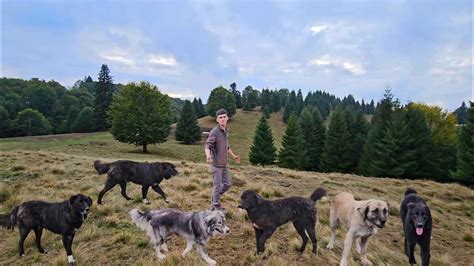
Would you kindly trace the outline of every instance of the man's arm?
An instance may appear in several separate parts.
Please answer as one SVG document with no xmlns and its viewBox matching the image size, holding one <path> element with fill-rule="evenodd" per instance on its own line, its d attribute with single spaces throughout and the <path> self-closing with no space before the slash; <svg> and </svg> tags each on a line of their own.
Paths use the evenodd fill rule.
<svg viewBox="0 0 474 266">
<path fill-rule="evenodd" d="M 207 163 L 212 164 L 213 160 L 212 161 L 211 148 L 215 143 L 216 141 L 216 137 L 213 131 L 211 131 L 206 141 L 205 146 L 205 151 L 206 159 Z"/>
<path fill-rule="evenodd" d="M 230 154 L 234 160 L 235 162 L 240 163 L 240 157 L 233 153 L 232 149 L 229 147 L 228 150 L 228 154 Z"/>
</svg>

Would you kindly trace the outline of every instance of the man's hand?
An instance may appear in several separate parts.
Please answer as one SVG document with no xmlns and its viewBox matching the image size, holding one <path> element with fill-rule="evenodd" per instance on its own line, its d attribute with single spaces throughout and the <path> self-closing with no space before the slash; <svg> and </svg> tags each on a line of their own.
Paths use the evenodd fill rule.
<svg viewBox="0 0 474 266">
<path fill-rule="evenodd" d="M 233 156 L 234 161 L 240 164 L 240 157 L 236 155 Z"/>
<path fill-rule="evenodd" d="M 212 161 L 212 157 L 207 157 L 206 160 L 207 158 L 207 162 L 208 164 L 212 164 L 213 160 Z"/>
</svg>

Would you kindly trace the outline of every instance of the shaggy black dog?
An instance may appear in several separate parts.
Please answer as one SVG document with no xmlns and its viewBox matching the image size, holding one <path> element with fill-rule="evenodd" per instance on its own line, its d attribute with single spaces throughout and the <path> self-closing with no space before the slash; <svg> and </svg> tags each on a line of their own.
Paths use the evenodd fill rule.
<svg viewBox="0 0 474 266">
<path fill-rule="evenodd" d="M 105 193 L 111 189 L 116 185 L 119 184 L 121 188 L 121 195 L 128 200 L 132 199 L 126 194 L 126 187 L 128 182 L 132 182 L 136 184 L 142 185 L 142 198 L 144 203 L 149 203 L 146 198 L 150 185 L 154 191 L 161 195 L 166 202 L 168 202 L 165 194 L 159 185 L 163 178 L 168 179 L 178 174 L 175 165 L 166 162 L 162 163 L 157 162 L 153 163 L 146 163 L 124 160 L 121 160 L 110 163 L 101 163 L 101 161 L 94 161 L 94 167 L 99 175 L 107 173 L 107 177 L 105 185 L 98 198 L 98 204 L 102 204 L 102 199 Z"/>
<path fill-rule="evenodd" d="M 254 191 L 248 190 L 242 193 L 239 208 L 245 209 L 254 227 L 256 235 L 257 254 L 263 253 L 265 249 L 265 242 L 273 233 L 277 227 L 291 221 L 304 242 L 299 249 L 300 253 L 304 251 L 308 240 L 307 233 L 313 245 L 312 252 L 317 254 L 317 243 L 315 231 L 315 226 L 317 219 L 317 211 L 315 204 L 319 199 L 326 195 L 326 191 L 322 188 L 317 188 L 312 194 L 309 199 L 300 197 L 291 197 L 272 201 L 264 199 Z"/>
<path fill-rule="evenodd" d="M 0 215 L 0 225 L 5 228 L 12 230 L 17 225 L 20 233 L 19 248 L 19 255 L 24 257 L 24 241 L 32 229 L 36 236 L 36 245 L 40 253 L 47 254 L 41 245 L 41 239 L 43 228 L 47 229 L 55 233 L 63 236 L 63 244 L 67 254 L 69 263 L 74 263 L 74 259 L 72 253 L 72 242 L 76 231 L 82 224 L 86 218 L 92 204 L 92 198 L 81 194 L 73 195 L 69 200 L 56 203 L 49 203 L 42 201 L 31 201 L 25 202 L 17 206 L 8 214 L 4 214 Z"/>
<path fill-rule="evenodd" d="M 409 188 L 405 191 L 403 200 L 400 207 L 400 215 L 403 225 L 405 240 L 405 254 L 408 256 L 410 265 L 416 264 L 414 253 L 415 245 L 419 243 L 421 250 L 422 266 L 429 265 L 430 257 L 430 241 L 432 229 L 432 219 L 430 210 L 426 203 L 417 193 L 414 189 Z"/>
</svg>

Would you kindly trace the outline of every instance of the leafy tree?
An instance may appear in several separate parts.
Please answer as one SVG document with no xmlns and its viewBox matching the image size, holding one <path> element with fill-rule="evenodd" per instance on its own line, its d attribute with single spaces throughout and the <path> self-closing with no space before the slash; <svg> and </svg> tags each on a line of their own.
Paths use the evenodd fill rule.
<svg viewBox="0 0 474 266">
<path fill-rule="evenodd" d="M 276 156 L 276 149 L 274 145 L 274 140 L 272 134 L 271 129 L 263 114 L 256 129 L 253 143 L 250 149 L 249 160 L 254 166 L 259 164 L 263 166 L 273 164 L 275 160 Z"/>
<path fill-rule="evenodd" d="M 114 138 L 122 142 L 133 144 L 142 147 L 143 152 L 147 152 L 147 145 L 165 142 L 170 131 L 171 119 L 171 99 L 166 95 L 161 93 L 157 87 L 147 82 L 142 82 L 138 83 L 130 83 L 125 86 L 119 94 L 115 96 L 108 114 L 111 122 L 111 132 Z"/>
<path fill-rule="evenodd" d="M 185 104 L 181 112 L 179 120 L 177 124 L 176 133 L 176 141 L 182 141 L 186 144 L 193 144 L 201 139 L 201 134 L 196 115 L 195 114 L 194 108 L 190 101 L 185 101 Z"/>
<path fill-rule="evenodd" d="M 258 91 L 253 89 L 252 86 L 247 86 L 244 90 L 242 94 L 242 102 L 243 108 L 245 111 L 249 111 L 256 107 L 258 105 L 259 99 L 259 93 Z"/>
<path fill-rule="evenodd" d="M 81 132 L 79 133 L 88 132 L 93 132 L 95 129 L 95 125 L 93 120 L 94 114 L 93 109 L 90 107 L 85 107 L 78 113 L 77 117 L 74 122 L 71 126 L 71 131 L 74 132 Z"/>
<path fill-rule="evenodd" d="M 25 136 L 42 135 L 51 133 L 51 126 L 49 122 L 41 113 L 35 110 L 28 108 L 20 112 L 19 112 L 15 121 L 16 129 L 20 135 Z"/>
<path fill-rule="evenodd" d="M 230 84 L 232 94 L 234 95 L 236 106 L 236 108 L 242 108 L 242 97 L 240 91 L 239 92 L 236 88 L 237 86 L 235 82 L 231 83 L 233 84 Z"/>
<path fill-rule="evenodd" d="M 221 108 L 226 109 L 228 116 L 231 117 L 236 114 L 236 107 L 234 95 L 222 86 L 220 86 L 213 89 L 210 94 L 207 104 L 207 111 L 209 116 L 215 117 L 216 111 Z"/>
<path fill-rule="evenodd" d="M 305 170 L 316 171 L 320 171 L 320 161 L 324 146 L 325 134 L 325 128 L 322 122 L 321 117 L 319 113 L 316 108 L 312 106 L 308 106 L 303 109 L 299 119 L 299 122 L 304 139 L 305 143 L 305 147 L 307 147 L 307 163 L 304 168 Z"/>
<path fill-rule="evenodd" d="M 107 113 L 111 105 L 114 91 L 113 80 L 110 74 L 110 70 L 106 64 L 102 64 L 101 69 L 98 75 L 98 82 L 96 88 L 94 109 L 95 115 L 95 123 L 97 131 L 103 131 L 109 129 L 109 124 L 107 118 Z"/>
<path fill-rule="evenodd" d="M 470 107 L 467 112 L 466 123 L 461 129 L 457 153 L 458 158 L 456 171 L 453 174 L 454 179 L 459 182 L 468 185 L 474 185 L 474 120 L 474 103 L 470 101 Z"/>
<path fill-rule="evenodd" d="M 322 171 L 327 172 L 339 172 L 343 173 L 349 171 L 351 164 L 350 149 L 351 145 L 350 140 L 350 136 L 347 125 L 342 112 L 338 106 L 332 114 L 328 129 L 326 136 L 325 144 L 320 166 Z"/>
<path fill-rule="evenodd" d="M 307 164 L 307 160 L 305 143 L 296 117 L 293 114 L 288 120 L 287 128 L 283 137 L 282 142 L 282 147 L 280 150 L 278 157 L 279 162 L 278 165 L 285 168 L 296 169 L 303 169 Z"/>
</svg>

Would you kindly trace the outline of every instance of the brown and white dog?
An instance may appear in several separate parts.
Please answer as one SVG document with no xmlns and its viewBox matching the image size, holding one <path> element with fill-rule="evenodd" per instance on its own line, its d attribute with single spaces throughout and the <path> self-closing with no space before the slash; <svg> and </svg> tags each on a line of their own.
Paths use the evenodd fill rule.
<svg viewBox="0 0 474 266">
<path fill-rule="evenodd" d="M 373 265 L 367 258 L 366 251 L 370 236 L 375 235 L 379 228 L 383 228 L 388 218 L 388 205 L 385 201 L 373 199 L 358 201 L 355 200 L 353 195 L 347 192 L 343 192 L 336 195 L 331 205 L 330 214 L 331 240 L 327 246 L 328 249 L 333 249 L 336 236 L 336 228 L 338 224 L 343 224 L 347 231 L 340 265 L 343 266 L 347 265 L 352 245 L 356 240 L 356 247 L 361 259 L 363 265 Z"/>
</svg>

